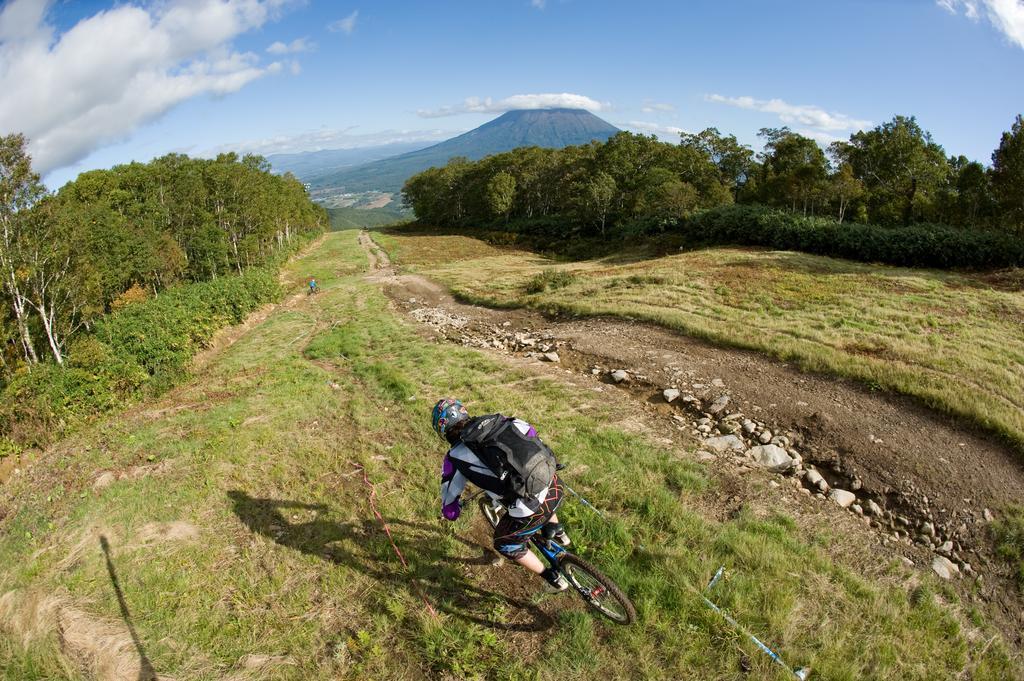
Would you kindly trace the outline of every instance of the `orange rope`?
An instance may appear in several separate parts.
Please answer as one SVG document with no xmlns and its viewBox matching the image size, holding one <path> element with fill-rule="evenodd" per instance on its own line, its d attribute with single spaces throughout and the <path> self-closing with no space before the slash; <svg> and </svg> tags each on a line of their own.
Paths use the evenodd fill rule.
<svg viewBox="0 0 1024 681">
<path fill-rule="evenodd" d="M 409 567 L 406 560 L 397 545 L 394 539 L 389 526 L 377 508 L 375 501 L 376 497 L 376 489 L 374 485 L 369 479 L 363 466 L 353 462 L 353 465 L 362 473 L 363 481 L 370 489 L 370 493 L 368 499 L 371 509 L 376 517 L 380 522 L 395 552 L 404 568 L 408 571 Z M 413 579 L 412 583 L 416 591 L 420 596 L 431 615 L 437 618 L 438 614 L 431 604 L 417 582 Z"/>
</svg>

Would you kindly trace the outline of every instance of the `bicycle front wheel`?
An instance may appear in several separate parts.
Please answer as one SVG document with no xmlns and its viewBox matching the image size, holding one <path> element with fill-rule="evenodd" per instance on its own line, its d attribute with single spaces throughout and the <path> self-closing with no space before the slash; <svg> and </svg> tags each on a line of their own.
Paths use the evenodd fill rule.
<svg viewBox="0 0 1024 681">
<path fill-rule="evenodd" d="M 588 605 L 615 623 L 622 625 L 631 624 L 636 618 L 635 608 L 630 600 L 615 583 L 590 564 L 574 554 L 565 553 L 559 560 L 559 568 L 570 584 L 577 590 Z"/>
</svg>

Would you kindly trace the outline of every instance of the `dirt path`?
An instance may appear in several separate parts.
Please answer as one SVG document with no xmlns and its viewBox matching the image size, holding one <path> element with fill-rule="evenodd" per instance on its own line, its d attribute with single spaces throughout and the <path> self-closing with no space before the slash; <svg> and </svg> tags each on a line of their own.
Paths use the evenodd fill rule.
<svg viewBox="0 0 1024 681">
<path fill-rule="evenodd" d="M 900 555 L 926 571 L 939 554 L 951 558 L 962 574 L 955 580 L 964 594 L 977 590 L 1019 647 L 1024 619 L 1024 602 L 1006 563 L 994 556 L 987 518 L 1010 503 L 1018 503 L 1024 486 L 1024 462 L 1016 452 L 993 438 L 900 396 L 872 391 L 848 381 L 802 372 L 787 364 L 755 353 L 718 347 L 644 323 L 602 318 L 574 319 L 552 318 L 526 310 L 496 310 L 457 303 L 441 286 L 423 277 L 394 272 L 386 255 L 364 231 L 359 237 L 371 260 L 370 279 L 381 285 L 398 310 L 415 320 L 435 339 L 477 347 L 509 357 L 584 390 L 629 396 L 646 430 L 654 429 L 662 439 L 687 449 L 700 448 L 705 437 L 716 437 L 747 418 L 788 439 L 791 448 L 832 487 L 855 492 L 861 511 L 872 501 L 883 511 L 878 515 L 845 511 L 825 498 L 806 475 L 774 477 L 813 514 L 856 519 L 860 538 L 879 563 Z M 745 476 L 752 462 L 740 454 L 715 456 L 715 467 Z M 730 488 L 721 498 L 723 507 L 708 510 L 719 516 L 747 499 Z M 710 404 L 728 394 L 728 407 L 707 421 Z M 676 387 L 683 396 L 669 405 L 661 395 L 664 388 Z M 630 373 L 629 383 L 616 384 L 609 373 L 618 368 Z M 557 362 L 543 362 L 546 351 L 558 353 Z M 697 429 L 706 422 L 711 432 L 703 435 Z"/>
</svg>

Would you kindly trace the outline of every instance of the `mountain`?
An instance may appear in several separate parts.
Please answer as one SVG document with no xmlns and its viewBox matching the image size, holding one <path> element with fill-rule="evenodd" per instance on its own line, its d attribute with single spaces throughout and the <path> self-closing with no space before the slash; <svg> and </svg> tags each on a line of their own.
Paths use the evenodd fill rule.
<svg viewBox="0 0 1024 681">
<path fill-rule="evenodd" d="M 418 142 L 398 142 L 377 146 L 357 148 L 325 150 L 306 152 L 275 154 L 267 156 L 274 172 L 282 174 L 289 171 L 304 182 L 310 182 L 319 177 L 359 165 L 421 149 L 430 143 L 418 140 Z"/>
<path fill-rule="evenodd" d="M 396 193 L 409 177 L 432 166 L 444 166 L 452 157 L 463 156 L 472 160 L 524 146 L 556 148 L 589 143 L 593 140 L 605 141 L 620 130 L 588 111 L 575 109 L 511 110 L 475 129 L 453 138 L 426 148 L 332 173 L 327 173 L 309 181 L 317 188 L 336 187 L 347 192 L 383 191 Z"/>
</svg>

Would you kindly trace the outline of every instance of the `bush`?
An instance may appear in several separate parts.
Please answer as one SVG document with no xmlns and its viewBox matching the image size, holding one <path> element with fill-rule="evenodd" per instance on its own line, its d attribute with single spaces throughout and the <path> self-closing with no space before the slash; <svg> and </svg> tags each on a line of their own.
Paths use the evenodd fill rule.
<svg viewBox="0 0 1024 681">
<path fill-rule="evenodd" d="M 679 222 L 676 229 L 689 241 L 703 243 L 753 245 L 783 250 L 793 250 L 860 261 L 886 263 L 899 266 L 980 269 L 1024 266 L 1024 241 L 994 230 L 971 230 L 936 224 L 917 224 L 907 227 L 887 227 L 854 223 L 839 223 L 831 219 L 807 217 L 759 206 L 733 205 L 709 210 Z"/>
<path fill-rule="evenodd" d="M 562 270 L 546 269 L 528 281 L 525 286 L 525 290 L 527 294 L 535 294 L 566 287 L 573 283 L 576 278 L 574 274 L 568 271 Z"/>
<path fill-rule="evenodd" d="M 104 413 L 137 396 L 143 389 L 156 393 L 168 388 L 186 374 L 188 365 L 197 350 L 205 346 L 218 329 L 239 322 L 261 305 L 277 299 L 279 290 L 274 273 L 266 269 L 252 268 L 240 276 L 226 277 L 212 281 L 174 286 L 154 298 L 134 303 L 106 316 L 96 326 L 92 335 L 78 336 L 71 345 L 65 365 L 42 364 L 14 377 L 0 393 L 0 433 L 23 445 L 42 445 L 76 422 Z"/>
</svg>

